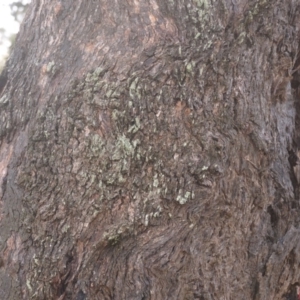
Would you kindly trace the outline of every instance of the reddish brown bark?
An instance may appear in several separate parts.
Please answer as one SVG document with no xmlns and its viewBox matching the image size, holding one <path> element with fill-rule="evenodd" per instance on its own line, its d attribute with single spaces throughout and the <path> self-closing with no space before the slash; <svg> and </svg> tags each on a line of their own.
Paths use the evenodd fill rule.
<svg viewBox="0 0 300 300">
<path fill-rule="evenodd" d="M 297 180 L 298 102 L 299 4 L 295 0 L 226 1 L 191 0 L 111 1 L 45 1 L 33 0 L 5 70 L 7 81 L 1 92 L 0 107 L 0 170 L 1 180 L 0 299 L 7 299 L 296 299 L 299 282 L 300 241 L 298 184 Z"/>
</svg>

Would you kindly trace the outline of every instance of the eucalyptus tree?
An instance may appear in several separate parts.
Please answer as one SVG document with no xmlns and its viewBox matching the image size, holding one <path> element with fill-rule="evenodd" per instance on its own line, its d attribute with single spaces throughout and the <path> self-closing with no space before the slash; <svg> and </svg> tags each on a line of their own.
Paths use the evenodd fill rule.
<svg viewBox="0 0 300 300">
<path fill-rule="evenodd" d="M 221 0 L 79 1 L 69 0 L 45 1 L 33 0 L 27 12 L 8 62 L 2 75 L 0 106 L 0 181 L 1 185 L 0 250 L 1 255 L 0 294 L 2 299 L 259 299 L 296 299 L 300 277 L 299 264 L 300 231 L 299 222 L 298 160 L 299 104 L 298 86 L 300 5 L 295 0 Z"/>
</svg>

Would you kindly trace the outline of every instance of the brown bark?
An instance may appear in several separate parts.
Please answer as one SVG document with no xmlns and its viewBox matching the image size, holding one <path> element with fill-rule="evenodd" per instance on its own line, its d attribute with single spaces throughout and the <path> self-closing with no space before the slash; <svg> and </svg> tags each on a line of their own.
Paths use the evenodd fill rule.
<svg viewBox="0 0 300 300">
<path fill-rule="evenodd" d="M 2 89 L 0 103 L 0 177 L 1 181 L 0 254 L 0 299 L 146 299 L 297 299 L 297 289 L 300 284 L 300 242 L 297 150 L 299 126 L 298 66 L 300 7 L 297 0 L 234 0 L 185 0 L 47 1 L 33 0 L 5 70 L 5 85 Z"/>
</svg>

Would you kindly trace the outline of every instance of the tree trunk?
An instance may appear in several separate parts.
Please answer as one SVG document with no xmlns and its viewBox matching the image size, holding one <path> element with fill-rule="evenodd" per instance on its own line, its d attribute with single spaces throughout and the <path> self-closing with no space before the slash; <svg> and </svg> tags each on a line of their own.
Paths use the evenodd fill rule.
<svg viewBox="0 0 300 300">
<path fill-rule="evenodd" d="M 204 300 L 219 299 L 298 299 L 300 280 L 299 170 L 297 152 L 300 141 L 300 112 L 298 86 L 300 6 L 297 0 L 181 0 L 49 1 L 33 0 L 1 79 L 0 120 L 0 205 L 0 299 L 128 299 L 132 300 L 199 299 Z"/>
</svg>

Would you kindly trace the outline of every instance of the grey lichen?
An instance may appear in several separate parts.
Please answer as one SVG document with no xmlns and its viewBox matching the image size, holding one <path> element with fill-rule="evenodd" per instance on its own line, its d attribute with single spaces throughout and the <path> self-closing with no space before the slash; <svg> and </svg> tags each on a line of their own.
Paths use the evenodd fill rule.
<svg viewBox="0 0 300 300">
<path fill-rule="evenodd" d="M 122 151 L 126 156 L 132 156 L 134 153 L 134 147 L 131 143 L 129 139 L 123 134 L 118 137 L 116 145 L 116 149 L 118 149 Z"/>
<path fill-rule="evenodd" d="M 58 70 L 58 65 L 57 67 L 54 61 L 52 61 L 48 63 L 46 68 L 46 72 L 51 75 L 52 75 L 52 76 L 56 74 Z"/>
<path fill-rule="evenodd" d="M 188 191 L 184 193 L 184 196 L 182 190 L 179 190 L 179 193 L 176 199 L 176 201 L 180 203 L 182 205 L 184 205 L 188 200 L 192 198 L 192 193 Z"/>
</svg>

